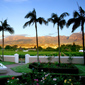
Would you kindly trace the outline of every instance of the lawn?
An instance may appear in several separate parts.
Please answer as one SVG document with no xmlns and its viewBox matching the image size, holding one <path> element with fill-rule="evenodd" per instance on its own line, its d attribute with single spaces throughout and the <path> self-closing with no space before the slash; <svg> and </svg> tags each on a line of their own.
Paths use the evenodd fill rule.
<svg viewBox="0 0 85 85">
<path fill-rule="evenodd" d="M 0 63 L 2 63 L 4 65 L 8 65 L 15 64 L 15 62 L 3 61 L 5 62 L 0 61 Z"/>
<path fill-rule="evenodd" d="M 29 64 L 26 64 L 24 65 L 13 67 L 11 69 L 16 72 L 21 73 L 27 73 L 32 72 L 32 70 L 28 68 Z"/>
<path fill-rule="evenodd" d="M 79 70 L 79 75 L 84 76 L 85 76 L 85 65 L 75 65 Z"/>
</svg>

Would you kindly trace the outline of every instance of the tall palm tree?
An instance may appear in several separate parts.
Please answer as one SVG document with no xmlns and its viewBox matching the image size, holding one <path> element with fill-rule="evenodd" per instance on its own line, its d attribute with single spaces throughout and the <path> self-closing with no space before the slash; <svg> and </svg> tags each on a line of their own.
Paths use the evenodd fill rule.
<svg viewBox="0 0 85 85">
<path fill-rule="evenodd" d="M 79 12 L 75 11 L 73 13 L 73 18 L 69 19 L 67 23 L 67 27 L 68 27 L 72 24 L 73 24 L 72 31 L 73 33 L 80 25 L 81 27 L 82 35 L 83 49 L 84 63 L 85 66 L 85 58 L 84 45 L 84 28 L 85 16 L 85 12 L 82 8 L 82 7 L 79 6 Z"/>
<path fill-rule="evenodd" d="M 23 28 L 27 27 L 28 24 L 30 27 L 31 24 L 35 24 L 36 35 L 36 39 L 37 51 L 37 60 L 39 63 L 39 56 L 38 43 L 38 39 L 37 26 L 37 22 L 39 22 L 39 24 L 43 24 L 42 23 L 46 24 L 47 23 L 45 19 L 41 17 L 37 18 L 36 12 L 34 8 L 33 11 L 28 13 L 25 17 L 26 18 L 30 18 L 30 20 L 25 23 L 23 27 Z"/>
<path fill-rule="evenodd" d="M 58 18 L 58 15 L 54 13 L 53 12 L 51 18 L 48 19 L 48 23 L 50 21 L 55 25 L 57 23 L 58 36 L 58 42 L 59 54 L 59 66 L 60 64 L 60 42 L 59 31 L 59 27 L 60 27 L 62 31 L 64 25 L 65 25 L 66 22 L 64 18 L 65 17 L 70 14 L 66 13 L 68 12 L 66 12 L 62 13 Z"/>
<path fill-rule="evenodd" d="M 1 22 L 0 31 L 2 31 L 2 61 L 4 61 L 4 31 L 8 31 L 9 33 L 13 34 L 14 32 L 13 28 L 9 26 L 11 25 L 7 24 L 7 20 L 7 19 L 3 21 L 5 22 L 0 21 Z"/>
</svg>

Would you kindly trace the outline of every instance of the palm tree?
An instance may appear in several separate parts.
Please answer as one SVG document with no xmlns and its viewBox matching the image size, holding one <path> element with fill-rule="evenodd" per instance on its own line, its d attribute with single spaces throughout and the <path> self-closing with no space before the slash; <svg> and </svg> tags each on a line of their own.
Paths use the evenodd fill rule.
<svg viewBox="0 0 85 85">
<path fill-rule="evenodd" d="M 75 11 L 73 13 L 73 18 L 69 19 L 67 23 L 67 27 L 68 27 L 72 24 L 73 24 L 72 31 L 73 33 L 80 25 L 81 27 L 82 35 L 83 49 L 84 63 L 85 66 L 85 58 L 84 45 L 84 28 L 85 16 L 85 12 L 82 8 L 82 7 L 79 6 L 79 12 Z"/>
<path fill-rule="evenodd" d="M 4 31 L 8 31 L 9 33 L 13 34 L 14 32 L 13 28 L 9 26 L 11 25 L 7 24 L 7 20 L 4 20 L 4 22 L 1 21 L 0 31 L 2 31 L 2 61 L 4 61 Z"/>
<path fill-rule="evenodd" d="M 25 23 L 23 27 L 23 28 L 27 27 L 28 24 L 30 27 L 31 24 L 35 24 L 36 35 L 36 39 L 37 51 L 37 60 L 39 63 L 39 57 L 38 44 L 38 39 L 37 26 L 37 22 L 39 22 L 39 24 L 43 24 L 42 23 L 46 24 L 47 23 L 45 19 L 41 17 L 37 18 L 36 12 L 34 8 L 33 11 L 28 13 L 25 17 L 26 18 L 30 18 L 30 20 Z"/>
<path fill-rule="evenodd" d="M 70 14 L 66 13 L 68 12 L 66 12 L 62 13 L 58 18 L 58 15 L 54 13 L 53 12 L 51 18 L 48 19 L 48 21 L 50 21 L 55 25 L 57 23 L 58 36 L 58 42 L 59 54 L 59 66 L 60 64 L 60 42 L 59 31 L 59 27 L 60 27 L 62 31 L 64 25 L 65 25 L 66 22 L 64 18 L 65 17 Z"/>
</svg>

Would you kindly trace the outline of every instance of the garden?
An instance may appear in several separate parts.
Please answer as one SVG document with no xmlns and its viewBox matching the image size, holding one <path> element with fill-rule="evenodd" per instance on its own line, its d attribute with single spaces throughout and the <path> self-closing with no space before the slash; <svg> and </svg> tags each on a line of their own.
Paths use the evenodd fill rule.
<svg viewBox="0 0 85 85">
<path fill-rule="evenodd" d="M 15 75 L 7 76 L 3 76 L 1 77 L 0 75 L 0 84 L 1 82 L 5 83 L 1 85 L 83 85 L 85 84 L 85 80 L 84 80 L 85 78 L 82 77 L 85 76 L 85 67 L 84 65 L 66 64 L 61 63 L 60 66 L 60 67 L 58 66 L 60 65 L 56 62 L 55 61 L 55 66 L 53 63 L 49 63 L 45 64 L 44 62 L 44 64 L 35 62 L 34 63 L 30 63 L 19 66 L 13 67 L 11 69 L 16 72 L 22 73 L 22 76 L 13 76 Z M 74 67 L 78 68 L 78 73 L 62 73 L 60 72 L 56 73 L 58 72 L 53 72 L 49 71 L 49 68 L 48 71 L 43 69 L 44 68 L 40 69 L 35 68 L 40 66 L 41 68 L 41 66 L 45 68 L 51 67 L 52 68 L 56 68 L 57 65 L 57 68 L 67 68 L 69 69 L 70 68 L 74 68 Z M 2 63 L 6 65 L 11 64 L 15 64 L 12 62 L 4 62 Z M 33 65 L 37 67 L 31 67 L 30 69 L 30 65 Z M 80 77 L 81 75 L 81 79 Z"/>
</svg>

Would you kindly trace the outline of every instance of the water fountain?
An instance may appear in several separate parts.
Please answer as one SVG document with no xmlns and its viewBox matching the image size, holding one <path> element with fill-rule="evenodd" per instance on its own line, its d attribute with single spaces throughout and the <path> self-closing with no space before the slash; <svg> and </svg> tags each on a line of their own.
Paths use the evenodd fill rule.
<svg viewBox="0 0 85 85">
<path fill-rule="evenodd" d="M 0 73 L 6 73 L 7 71 L 7 67 L 1 63 L 0 64 Z"/>
</svg>

